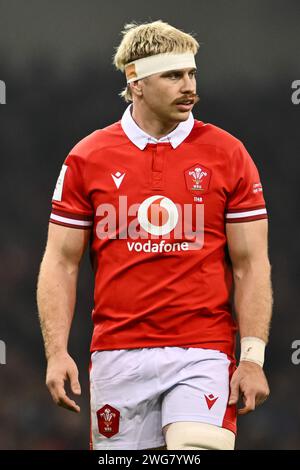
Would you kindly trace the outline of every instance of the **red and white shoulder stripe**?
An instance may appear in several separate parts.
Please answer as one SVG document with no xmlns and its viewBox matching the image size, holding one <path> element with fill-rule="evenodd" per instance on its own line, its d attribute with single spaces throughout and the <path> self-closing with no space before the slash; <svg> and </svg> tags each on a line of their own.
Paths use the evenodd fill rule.
<svg viewBox="0 0 300 470">
<path fill-rule="evenodd" d="M 75 214 L 53 209 L 50 216 L 50 222 L 72 228 L 88 229 L 92 227 L 93 223 L 93 216 Z"/>
<path fill-rule="evenodd" d="M 233 209 L 228 209 L 225 214 L 225 219 L 226 223 L 232 223 L 252 221 L 268 218 L 266 207 L 264 205 L 262 206 L 257 206 L 253 208 Z"/>
</svg>

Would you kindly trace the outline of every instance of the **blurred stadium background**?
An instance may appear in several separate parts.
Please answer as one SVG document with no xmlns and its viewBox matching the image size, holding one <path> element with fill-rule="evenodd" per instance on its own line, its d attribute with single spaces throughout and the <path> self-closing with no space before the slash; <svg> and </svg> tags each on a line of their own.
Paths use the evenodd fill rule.
<svg viewBox="0 0 300 470">
<path fill-rule="evenodd" d="M 292 341 L 300 339 L 299 286 L 300 223 L 297 217 L 299 206 L 300 107 L 291 103 L 291 81 L 300 79 L 299 38 L 300 3 L 296 0 L 243 0 L 153 1 L 142 4 L 139 0 L 120 1 L 80 0 L 0 0 L 0 79 L 5 81 L 7 89 L 7 105 L 0 105 L 0 132 L 2 223 L 0 235 L 0 339 L 7 343 L 7 365 L 0 365 L 0 449 L 87 449 L 89 436 L 88 370 L 93 280 L 87 255 L 83 263 L 79 282 L 77 307 L 69 349 L 79 366 L 83 393 L 79 401 L 83 411 L 78 416 L 53 405 L 45 386 L 45 362 L 35 300 L 36 279 L 46 240 L 51 197 L 62 162 L 75 143 L 91 132 L 119 120 L 126 106 L 118 96 L 125 83 L 124 77 L 113 69 L 111 57 L 121 38 L 120 32 L 124 24 L 133 20 L 140 22 L 162 19 L 187 32 L 195 33 L 202 46 L 197 57 L 198 71 L 198 89 L 201 100 L 194 110 L 194 117 L 220 126 L 240 138 L 254 158 L 261 174 L 270 220 L 270 253 L 273 270 L 275 305 L 270 342 L 266 354 L 266 372 L 270 383 L 271 395 L 268 401 L 254 413 L 239 419 L 238 449 L 300 449 L 300 406 L 299 401 L 300 367 L 291 363 Z"/>
</svg>

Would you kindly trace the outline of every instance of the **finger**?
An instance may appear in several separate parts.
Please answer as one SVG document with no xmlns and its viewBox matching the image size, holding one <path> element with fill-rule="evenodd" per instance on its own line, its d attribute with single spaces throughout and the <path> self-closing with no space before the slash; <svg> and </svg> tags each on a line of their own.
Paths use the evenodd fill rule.
<svg viewBox="0 0 300 470">
<path fill-rule="evenodd" d="M 256 406 L 260 406 L 261 405 L 267 400 L 269 395 L 267 394 L 265 395 L 260 395 L 256 397 Z"/>
<path fill-rule="evenodd" d="M 79 395 L 81 394 L 81 389 L 80 384 L 78 378 L 78 372 L 76 368 L 72 369 L 70 369 L 67 373 L 69 377 L 70 381 L 71 389 L 74 394 Z"/>
<path fill-rule="evenodd" d="M 58 390 L 55 396 L 54 400 L 57 405 L 65 408 L 71 411 L 79 412 L 81 408 L 77 405 L 75 401 L 70 399 L 66 394 L 66 393 L 63 387 L 62 389 Z"/>
<path fill-rule="evenodd" d="M 67 396 L 63 385 L 60 383 L 56 383 L 56 385 L 51 387 L 50 390 L 51 394 L 54 401 L 57 405 L 76 412 L 80 412 L 80 408 L 76 403 Z"/>
<path fill-rule="evenodd" d="M 239 384 L 240 383 L 232 381 L 230 385 L 231 391 L 229 399 L 229 405 L 232 405 L 237 403 L 239 399 Z"/>
<path fill-rule="evenodd" d="M 78 413 L 80 412 L 80 408 L 76 403 L 75 401 L 70 399 L 67 395 L 60 396 L 57 404 L 62 407 L 74 412 Z"/>
<path fill-rule="evenodd" d="M 48 380 L 46 383 L 49 390 L 51 394 L 54 401 L 56 401 L 59 394 L 63 393 L 65 392 L 64 387 L 64 381 L 62 380 L 52 379 L 54 380 Z"/>
<path fill-rule="evenodd" d="M 244 399 L 245 406 L 242 408 L 238 410 L 238 414 L 243 415 L 247 414 L 250 412 L 255 410 L 255 394 L 251 393 L 253 394 L 244 395 L 243 399 Z"/>
</svg>

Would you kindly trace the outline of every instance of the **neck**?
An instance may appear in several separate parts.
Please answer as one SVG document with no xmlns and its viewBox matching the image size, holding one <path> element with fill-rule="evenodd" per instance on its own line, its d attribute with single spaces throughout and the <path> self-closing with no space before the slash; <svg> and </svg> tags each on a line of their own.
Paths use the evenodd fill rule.
<svg viewBox="0 0 300 470">
<path fill-rule="evenodd" d="M 151 110 L 147 109 L 147 112 L 140 106 L 138 104 L 134 104 L 132 110 L 132 117 L 138 126 L 145 132 L 151 136 L 159 139 L 167 135 L 175 129 L 180 122 L 169 121 L 165 121 L 165 122 L 154 113 Z"/>
</svg>

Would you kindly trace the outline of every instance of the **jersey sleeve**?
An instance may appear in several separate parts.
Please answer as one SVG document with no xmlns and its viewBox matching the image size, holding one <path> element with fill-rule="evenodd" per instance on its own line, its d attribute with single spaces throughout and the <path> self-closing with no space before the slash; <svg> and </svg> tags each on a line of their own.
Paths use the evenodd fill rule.
<svg viewBox="0 0 300 470">
<path fill-rule="evenodd" d="M 60 174 L 58 178 L 52 199 L 52 209 L 50 217 L 50 222 L 72 228 L 88 229 L 92 227 L 93 221 L 93 210 L 84 183 L 85 162 L 83 158 L 77 155 L 69 154 L 62 166 Z"/>
<path fill-rule="evenodd" d="M 231 162 L 231 186 L 227 201 L 227 206 L 225 212 L 225 219 L 226 223 L 231 223 L 252 221 L 267 218 L 267 211 L 258 170 L 251 157 L 241 142 L 233 153 L 233 159 Z"/>
</svg>

